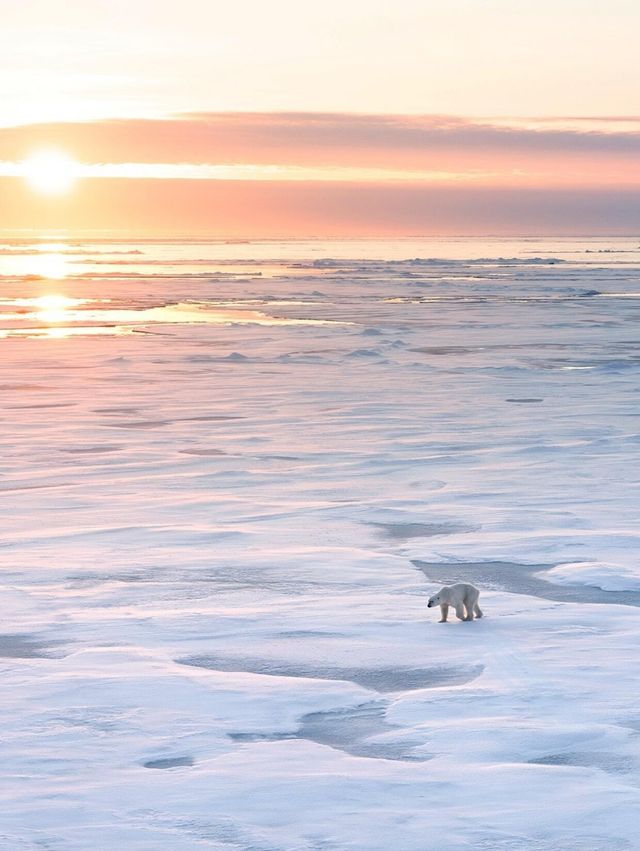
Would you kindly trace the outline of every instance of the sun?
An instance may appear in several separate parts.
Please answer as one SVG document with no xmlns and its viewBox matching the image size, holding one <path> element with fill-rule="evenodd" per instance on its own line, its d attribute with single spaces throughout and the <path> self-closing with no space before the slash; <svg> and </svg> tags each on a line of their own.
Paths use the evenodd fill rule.
<svg viewBox="0 0 640 851">
<path fill-rule="evenodd" d="M 45 150 L 34 154 L 22 163 L 22 173 L 28 183 L 34 190 L 44 194 L 52 195 L 65 194 L 71 190 L 79 176 L 80 168 L 79 164 L 63 152 L 55 150 Z"/>
</svg>

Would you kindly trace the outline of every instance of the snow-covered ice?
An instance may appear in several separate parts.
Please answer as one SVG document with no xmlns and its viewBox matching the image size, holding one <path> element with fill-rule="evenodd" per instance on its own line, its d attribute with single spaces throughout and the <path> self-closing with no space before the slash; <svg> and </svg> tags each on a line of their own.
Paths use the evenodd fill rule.
<svg viewBox="0 0 640 851">
<path fill-rule="evenodd" d="M 37 241 L 8 240 L 0 247 L 1 533 L 2 796 L 0 849 L 245 849 L 279 851 L 478 849 L 549 851 L 615 851 L 640 847 L 640 576 L 638 511 L 640 255 L 636 239 L 227 243 L 197 241 L 77 244 L 42 250 Z M 460 579 L 481 587 L 482 621 L 440 625 L 425 601 L 441 585 Z M 63 267 L 65 277 L 42 277 Z"/>
</svg>

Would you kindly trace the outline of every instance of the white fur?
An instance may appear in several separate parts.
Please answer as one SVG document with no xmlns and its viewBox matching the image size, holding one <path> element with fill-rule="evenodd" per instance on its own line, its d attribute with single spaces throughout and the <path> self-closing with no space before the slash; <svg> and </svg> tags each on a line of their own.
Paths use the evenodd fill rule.
<svg viewBox="0 0 640 851">
<path fill-rule="evenodd" d="M 441 618 L 440 623 L 446 622 L 449 606 L 454 606 L 457 616 L 460 620 L 471 621 L 475 618 L 481 618 L 483 614 L 478 604 L 480 590 L 471 584 L 459 583 L 451 586 L 445 586 L 435 595 L 429 598 L 428 607 L 439 605 L 441 610 Z"/>
</svg>

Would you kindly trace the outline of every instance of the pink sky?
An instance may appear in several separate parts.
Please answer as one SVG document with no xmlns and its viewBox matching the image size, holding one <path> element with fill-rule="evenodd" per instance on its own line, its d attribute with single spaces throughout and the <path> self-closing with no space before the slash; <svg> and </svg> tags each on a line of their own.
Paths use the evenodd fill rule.
<svg viewBox="0 0 640 851">
<path fill-rule="evenodd" d="M 640 106 L 637 37 L 640 28 L 638 0 L 446 0 L 326 0 L 321 4 L 302 4 L 297 0 L 219 4 L 204 0 L 183 0 L 180 4 L 158 1 L 33 0 L 3 9 L 3 50 L 0 56 L 0 228 L 119 229 L 144 234 L 192 230 L 213 235 L 350 235 L 505 233 L 632 233 L 640 229 Z M 74 161 L 76 182 L 67 194 L 47 197 L 25 184 L 30 158 L 42 150 L 56 150 Z"/>
<path fill-rule="evenodd" d="M 580 119 L 475 120 L 443 116 L 395 116 L 329 113 L 207 113 L 151 120 L 129 119 L 0 127 L 1 228 L 116 229 L 140 234 L 190 232 L 225 236 L 394 235 L 421 234 L 631 233 L 640 228 L 640 121 L 634 118 Z M 87 173 L 66 196 L 45 197 L 35 192 L 8 168 L 35 151 L 50 147 L 66 152 L 84 165 Z M 126 164 L 128 177 L 111 176 Z M 153 177 L 144 176 L 146 168 L 153 168 Z"/>
</svg>

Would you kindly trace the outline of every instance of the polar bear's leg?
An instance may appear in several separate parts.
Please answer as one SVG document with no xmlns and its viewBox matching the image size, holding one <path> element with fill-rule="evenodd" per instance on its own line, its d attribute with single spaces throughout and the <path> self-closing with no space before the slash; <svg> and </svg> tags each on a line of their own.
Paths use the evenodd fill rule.
<svg viewBox="0 0 640 851">
<path fill-rule="evenodd" d="M 462 602 L 461 602 L 457 604 L 456 604 L 455 608 L 456 612 L 456 617 L 461 620 L 465 620 L 464 607 Z"/>
<path fill-rule="evenodd" d="M 475 614 L 475 618 L 481 618 L 483 614 L 480 608 L 478 603 L 479 597 L 479 592 L 477 588 L 473 588 L 467 607 L 471 615 Z"/>
<path fill-rule="evenodd" d="M 477 594 L 474 589 L 469 588 L 465 596 L 464 601 L 465 606 L 467 614 L 465 620 L 470 621 L 474 620 L 474 607 L 477 600 Z"/>
<path fill-rule="evenodd" d="M 448 611 L 449 607 L 448 604 L 442 604 L 440 605 L 441 613 L 441 618 L 440 623 L 447 622 Z"/>
</svg>

